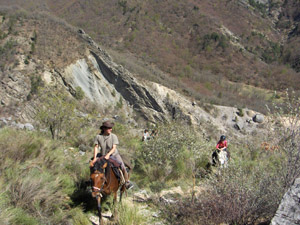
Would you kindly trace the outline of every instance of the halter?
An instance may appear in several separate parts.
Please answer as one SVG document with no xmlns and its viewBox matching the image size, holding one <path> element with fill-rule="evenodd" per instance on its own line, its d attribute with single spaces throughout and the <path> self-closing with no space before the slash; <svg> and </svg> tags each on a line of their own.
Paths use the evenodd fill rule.
<svg viewBox="0 0 300 225">
<path fill-rule="evenodd" d="M 96 187 L 97 186 L 92 186 L 92 191 L 95 190 L 97 190 L 93 192 L 99 193 L 102 198 L 102 193 L 101 192 L 103 189 L 104 185 L 106 181 L 106 177 L 104 175 L 104 179 L 105 179 L 100 188 Z M 99 171 L 95 172 L 95 174 L 101 174 L 101 172 L 97 172 Z"/>
<path fill-rule="evenodd" d="M 103 188 L 105 184 L 107 181 L 106 176 L 104 176 L 105 181 L 103 182 L 100 188 L 96 187 L 97 186 L 92 186 L 92 190 L 95 189 L 97 190 L 95 191 L 94 192 L 98 193 L 102 198 L 102 193 L 101 193 L 103 190 Z M 112 171 L 108 170 L 109 176 L 110 180 L 109 178 L 109 184 L 108 182 L 107 188 L 109 188 L 111 181 L 111 172 Z M 102 174 L 102 173 L 98 171 L 96 172 L 94 173 L 96 174 Z M 105 174 L 104 172 L 103 174 Z"/>
</svg>

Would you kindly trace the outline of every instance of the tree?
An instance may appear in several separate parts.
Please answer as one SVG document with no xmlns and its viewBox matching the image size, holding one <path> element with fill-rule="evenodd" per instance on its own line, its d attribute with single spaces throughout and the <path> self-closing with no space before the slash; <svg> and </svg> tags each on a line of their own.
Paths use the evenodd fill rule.
<svg viewBox="0 0 300 225">
<path fill-rule="evenodd" d="M 36 117 L 39 122 L 47 127 L 50 131 L 53 139 L 57 139 L 61 137 L 62 132 L 67 132 L 68 126 L 71 121 L 75 116 L 75 105 L 72 99 L 62 90 L 55 89 L 51 90 L 45 88 L 40 90 L 41 95 L 40 99 L 39 108 L 38 106 Z"/>
</svg>

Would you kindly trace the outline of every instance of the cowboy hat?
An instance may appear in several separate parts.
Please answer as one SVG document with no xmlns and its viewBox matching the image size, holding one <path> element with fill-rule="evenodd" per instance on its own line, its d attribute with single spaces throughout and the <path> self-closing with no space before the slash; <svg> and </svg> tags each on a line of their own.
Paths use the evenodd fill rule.
<svg viewBox="0 0 300 225">
<path fill-rule="evenodd" d="M 100 129 L 108 128 L 112 128 L 114 125 L 114 123 L 112 123 L 109 121 L 105 121 L 105 123 L 104 121 L 100 127 Z"/>
</svg>

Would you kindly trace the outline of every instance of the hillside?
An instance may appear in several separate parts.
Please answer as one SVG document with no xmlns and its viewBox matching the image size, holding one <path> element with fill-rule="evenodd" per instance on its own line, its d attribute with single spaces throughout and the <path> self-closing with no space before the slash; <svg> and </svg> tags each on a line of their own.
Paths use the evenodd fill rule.
<svg viewBox="0 0 300 225">
<path fill-rule="evenodd" d="M 18 5 L 32 10 L 45 11 L 52 13 L 77 27 L 83 28 L 98 44 L 110 51 L 115 61 L 144 79 L 154 81 L 179 91 L 199 101 L 232 106 L 246 106 L 264 112 L 265 101 L 271 101 L 264 95 L 254 93 L 248 94 L 244 93 L 242 84 L 258 87 L 273 91 L 281 91 L 291 87 L 298 90 L 299 82 L 297 45 L 298 41 L 298 20 L 297 13 L 298 1 L 246 1 L 193 1 L 175 2 L 171 0 L 165 1 L 83 1 L 76 0 L 68 1 L 59 0 L 51 1 L 42 0 L 36 1 L 1 0 L 0 3 L 7 5 Z"/>
<path fill-rule="evenodd" d="M 270 20 L 271 15 L 264 15 L 265 7 L 252 1 L 207 2 L 176 3 L 168 1 L 143 2 L 107 1 L 107 7 L 122 9 L 114 20 L 120 19 L 126 24 L 110 24 L 110 29 L 104 29 L 107 38 L 92 31 L 88 24 L 78 27 L 74 25 L 78 15 L 96 16 L 99 11 L 96 6 L 104 6 L 98 1 L 12 1 L 0 6 L 0 175 L 0 223 L 17 225 L 48 224 L 74 224 L 87 225 L 96 220 L 96 204 L 90 193 L 88 162 L 92 154 L 94 137 L 102 121 L 109 119 L 115 122 L 113 129 L 120 141 L 118 149 L 124 157 L 129 159 L 134 167 L 130 179 L 136 184 L 123 205 L 117 205 L 118 217 L 106 224 L 130 225 L 135 224 L 252 224 L 270 223 L 284 193 L 299 175 L 299 100 L 292 91 L 287 97 L 280 93 L 282 89 L 297 84 L 296 65 L 293 69 L 282 64 L 282 51 L 278 57 L 272 53 L 271 62 L 267 60 L 268 50 L 278 52 L 276 42 L 291 44 L 289 37 L 296 39 L 296 30 L 288 26 L 279 30 Z M 210 157 L 221 134 L 225 134 L 229 142 L 230 160 L 227 167 L 214 166 Z M 250 34 L 265 41 L 255 43 L 265 49 L 256 49 L 257 58 L 251 64 L 254 53 L 246 49 L 247 39 L 228 39 L 240 32 L 250 32 L 244 26 L 247 20 L 258 30 Z M 297 14 L 287 0 L 282 6 L 282 19 L 292 26 L 297 25 Z M 131 13 L 135 13 L 137 21 L 147 18 L 135 31 L 144 41 L 135 36 L 131 42 L 128 35 L 134 30 Z M 140 140 L 143 128 L 157 130 L 157 135 L 145 143 Z M 272 108 L 275 114 L 263 115 L 253 109 L 263 109 L 269 102 L 282 104 Z M 239 13 L 241 26 L 232 26 L 232 11 L 225 11 L 226 6 Z M 108 198 L 103 204 L 104 211 L 114 210 Z M 239 81 L 226 76 L 223 70 L 232 70 Z M 198 24 L 191 32 L 181 21 Z M 269 72 L 267 76 L 259 77 L 266 68 Z M 195 60 L 186 64 L 192 55 L 196 56 Z M 281 75 L 276 78 L 275 73 L 280 67 Z M 50 12 L 62 13 L 62 19 Z M 140 4 L 140 10 L 133 8 L 134 4 Z M 161 44 L 162 35 L 165 39 L 164 49 Z M 202 9 L 203 18 L 196 17 Z M 224 105 L 242 105 L 242 107 L 229 107 Z M 182 65 L 189 65 L 182 73 Z M 208 33 L 202 35 L 200 27 Z M 153 14 L 153 9 L 163 14 Z M 118 13 L 107 9 L 106 13 Z M 130 28 L 124 20 L 127 16 Z"/>
</svg>

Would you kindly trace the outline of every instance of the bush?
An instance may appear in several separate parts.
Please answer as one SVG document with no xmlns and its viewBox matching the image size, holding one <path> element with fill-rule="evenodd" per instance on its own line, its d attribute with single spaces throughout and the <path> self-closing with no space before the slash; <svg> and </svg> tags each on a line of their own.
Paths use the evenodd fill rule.
<svg viewBox="0 0 300 225">
<path fill-rule="evenodd" d="M 85 95 L 81 87 L 80 88 L 79 86 L 75 88 L 75 93 L 74 97 L 78 100 L 82 100 L 83 99 Z"/>
<path fill-rule="evenodd" d="M 237 114 L 241 117 L 245 116 L 244 115 L 244 112 L 242 108 L 238 108 L 238 110 Z"/>
<path fill-rule="evenodd" d="M 167 213 L 167 218 L 171 224 L 219 224 L 223 223 L 230 224 L 254 224 L 262 219 L 268 222 L 273 217 L 283 194 L 283 186 L 275 173 L 267 167 L 255 163 L 250 166 L 240 162 L 222 171 L 206 180 L 205 189 L 194 203 L 189 199 L 186 199 L 175 206 L 165 209 Z"/>
<path fill-rule="evenodd" d="M 170 180 L 176 180 L 182 178 L 190 178 L 196 175 L 200 169 L 198 166 L 203 164 L 203 158 L 207 158 L 209 150 L 208 144 L 203 142 L 193 129 L 183 124 L 169 124 L 158 128 L 158 134 L 155 138 L 144 143 L 143 147 L 137 152 L 136 166 L 135 170 L 139 172 L 141 176 L 141 180 L 147 179 L 151 183 L 159 182 L 160 183 Z"/>
<path fill-rule="evenodd" d="M 78 208 L 76 208 L 72 210 L 67 214 L 71 215 L 73 223 L 71 224 L 76 225 L 90 225 L 91 223 L 91 222 L 83 212 L 82 209 Z"/>
<path fill-rule="evenodd" d="M 42 76 L 38 76 L 32 75 L 30 78 L 31 83 L 31 87 L 30 92 L 27 97 L 27 100 L 31 100 L 34 94 L 35 96 L 38 92 L 38 89 L 44 86 L 44 83 L 41 77 Z"/>
<path fill-rule="evenodd" d="M 30 133 L 23 131 L 19 131 L 7 129 L 2 129 L 0 133 L 0 153 L 2 156 L 0 159 L 0 172 L 3 166 L 5 169 L 5 163 L 9 163 L 8 159 L 12 159 L 16 162 L 25 162 L 26 160 L 40 156 L 40 153 L 48 149 L 45 142 L 34 133 Z"/>
<path fill-rule="evenodd" d="M 272 145 L 276 147 L 276 153 L 281 158 L 279 166 L 281 167 L 278 176 L 281 176 L 283 182 L 286 189 L 289 188 L 296 178 L 300 176 L 300 131 L 299 127 L 300 123 L 300 98 L 294 91 L 288 92 L 287 90 L 286 94 L 285 99 L 282 104 L 274 104 L 269 116 L 274 123 L 273 125 L 275 128 L 274 132 L 269 135 L 271 137 L 275 137 L 271 141 Z"/>
<path fill-rule="evenodd" d="M 64 137 L 76 136 L 79 132 L 81 127 L 82 129 L 86 124 L 86 118 L 80 118 L 75 114 L 75 110 L 76 104 L 68 95 L 64 90 L 52 89 L 43 89 L 41 92 L 40 101 L 40 105 L 37 109 L 36 118 L 42 125 L 49 129 L 50 132 L 53 139 L 58 139 Z"/>
</svg>

